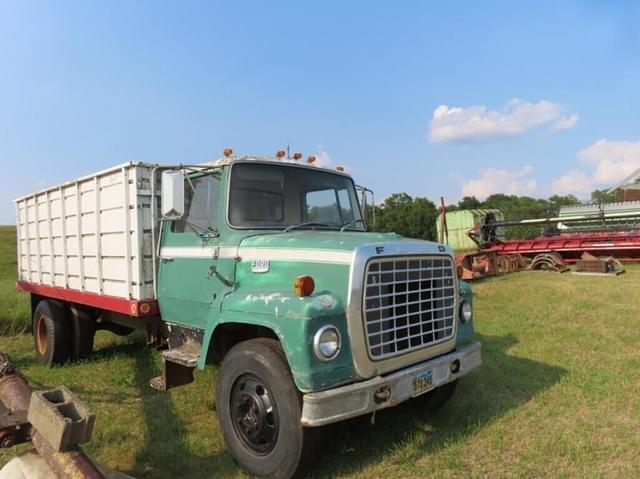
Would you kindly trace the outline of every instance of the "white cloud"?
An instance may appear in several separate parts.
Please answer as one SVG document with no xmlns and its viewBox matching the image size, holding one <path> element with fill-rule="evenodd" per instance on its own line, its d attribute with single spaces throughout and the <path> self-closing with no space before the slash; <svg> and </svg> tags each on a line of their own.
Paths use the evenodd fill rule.
<svg viewBox="0 0 640 479">
<path fill-rule="evenodd" d="M 318 151 L 316 155 L 316 160 L 315 165 L 318 166 L 327 168 L 331 166 L 331 159 L 330 155 L 326 152 L 322 146 L 323 145 L 318 145 Z"/>
<path fill-rule="evenodd" d="M 579 120 L 579 116 L 577 114 L 573 114 L 566 117 L 561 118 L 551 125 L 551 129 L 554 131 L 557 131 L 571 128 L 576 125 Z"/>
<path fill-rule="evenodd" d="M 336 168 L 341 167 L 345 173 L 353 174 L 353 169 L 347 166 L 338 164 L 339 165 L 333 165 L 331 155 L 324 149 L 322 145 L 318 145 L 317 149 L 317 153 L 315 153 L 316 160 L 313 164 L 319 167 L 332 169 Z"/>
<path fill-rule="evenodd" d="M 565 110 L 560 104 L 546 100 L 542 100 L 536 103 L 528 102 L 518 98 L 514 98 L 507 103 L 502 111 L 488 110 L 486 106 L 480 105 L 466 107 L 450 107 L 446 105 L 440 105 L 434 110 L 430 124 L 429 140 L 434 143 L 439 142 L 452 142 L 468 140 L 479 140 L 492 137 L 516 135 L 540 126 L 546 125 L 553 131 L 571 128 L 578 122 L 579 118 L 578 114 L 565 115 Z"/>
<path fill-rule="evenodd" d="M 572 170 L 552 181 L 551 189 L 554 194 L 566 195 L 570 194 L 580 198 L 586 198 L 594 188 L 593 187 L 592 179 L 585 173 L 579 170 Z"/>
<path fill-rule="evenodd" d="M 531 195 L 535 193 L 537 186 L 536 180 L 531 177 L 534 167 L 526 165 L 520 171 L 513 171 L 490 168 L 481 170 L 479 178 L 467 180 L 463 185 L 462 192 L 462 196 L 474 196 L 479 199 L 484 199 L 488 196 L 495 193 L 499 193 L 521 195 Z"/>
<path fill-rule="evenodd" d="M 614 142 L 602 139 L 594 144 L 582 150 L 578 153 L 578 157 L 586 164 L 595 167 L 595 171 L 593 179 L 596 184 L 606 184 L 620 181 L 640 167 L 640 142 Z"/>
<path fill-rule="evenodd" d="M 617 142 L 601 139 L 592 145 L 579 151 L 577 155 L 580 160 L 585 166 L 587 171 L 576 169 L 570 171 L 552 181 L 552 192 L 559 194 L 573 194 L 582 198 L 588 198 L 591 191 L 598 189 L 608 188 L 623 180 L 640 167 L 640 142 Z"/>
</svg>

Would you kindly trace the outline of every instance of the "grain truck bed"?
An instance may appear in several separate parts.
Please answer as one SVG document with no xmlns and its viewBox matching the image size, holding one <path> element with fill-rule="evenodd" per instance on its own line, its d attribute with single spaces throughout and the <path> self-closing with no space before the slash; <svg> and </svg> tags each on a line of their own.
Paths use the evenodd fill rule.
<svg viewBox="0 0 640 479">
<path fill-rule="evenodd" d="M 157 313 L 153 284 L 152 217 L 152 202 L 151 179 L 154 165 L 143 163 L 127 163 L 53 187 L 42 190 L 15 200 L 17 228 L 18 289 L 77 303 L 90 305 L 134 316 L 148 315 Z"/>
</svg>

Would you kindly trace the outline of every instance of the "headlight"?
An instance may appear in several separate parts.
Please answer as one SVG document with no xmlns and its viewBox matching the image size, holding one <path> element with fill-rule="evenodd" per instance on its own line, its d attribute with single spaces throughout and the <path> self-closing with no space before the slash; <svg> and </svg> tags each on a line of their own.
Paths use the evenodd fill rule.
<svg viewBox="0 0 640 479">
<path fill-rule="evenodd" d="M 327 325 L 319 329 L 314 336 L 313 344 L 314 352 L 318 359 L 325 362 L 334 359 L 340 351 L 341 339 L 339 331 L 333 326 Z"/>
<path fill-rule="evenodd" d="M 459 310 L 459 312 L 460 320 L 464 323 L 471 321 L 473 315 L 472 308 L 469 302 L 465 300 L 463 300 L 460 305 Z"/>
</svg>

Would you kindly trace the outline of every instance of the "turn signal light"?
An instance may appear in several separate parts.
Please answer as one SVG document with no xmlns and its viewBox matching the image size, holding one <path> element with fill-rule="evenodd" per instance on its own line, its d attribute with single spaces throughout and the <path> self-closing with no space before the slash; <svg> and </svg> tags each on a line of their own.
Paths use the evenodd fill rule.
<svg viewBox="0 0 640 479">
<path fill-rule="evenodd" d="M 462 265 L 457 265 L 456 270 L 458 279 L 462 279 L 463 278 L 464 270 Z"/>
<path fill-rule="evenodd" d="M 232 156 L 233 152 L 232 148 L 225 148 L 223 152 L 223 153 L 225 157 L 229 157 Z"/>
<path fill-rule="evenodd" d="M 313 278 L 310 276 L 300 276 L 295 278 L 294 284 L 294 288 L 296 296 L 301 297 L 310 296 L 313 292 L 315 288 L 315 284 Z"/>
<path fill-rule="evenodd" d="M 302 157 L 302 153 L 298 152 L 294 152 L 293 155 L 293 159 L 296 160 L 300 160 Z"/>
</svg>

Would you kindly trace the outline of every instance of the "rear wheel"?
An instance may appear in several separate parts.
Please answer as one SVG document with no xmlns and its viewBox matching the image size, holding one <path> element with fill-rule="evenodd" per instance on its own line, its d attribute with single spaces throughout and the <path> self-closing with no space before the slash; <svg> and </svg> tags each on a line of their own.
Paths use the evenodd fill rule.
<svg viewBox="0 0 640 479">
<path fill-rule="evenodd" d="M 33 323 L 33 332 L 36 357 L 37 361 L 43 364 L 51 365 L 56 364 L 61 364 L 67 361 L 70 355 L 70 349 L 71 331 L 66 317 L 62 305 L 56 301 L 48 300 L 42 300 L 38 304 L 34 312 Z"/>
<path fill-rule="evenodd" d="M 301 412 L 301 397 L 294 383 L 285 357 L 277 341 L 270 339 L 253 339 L 237 344 L 226 355 L 220 367 L 216 390 L 216 402 L 218 417 L 226 443 L 231 454 L 239 465 L 254 475 L 278 478 L 287 478 L 294 475 L 302 463 L 305 432 L 300 422 Z"/>
<path fill-rule="evenodd" d="M 69 306 L 68 309 L 72 332 L 70 353 L 73 360 L 81 359 L 89 357 L 93 350 L 93 346 L 96 329 L 96 325 L 94 317 L 89 311 L 76 306 Z"/>
</svg>

